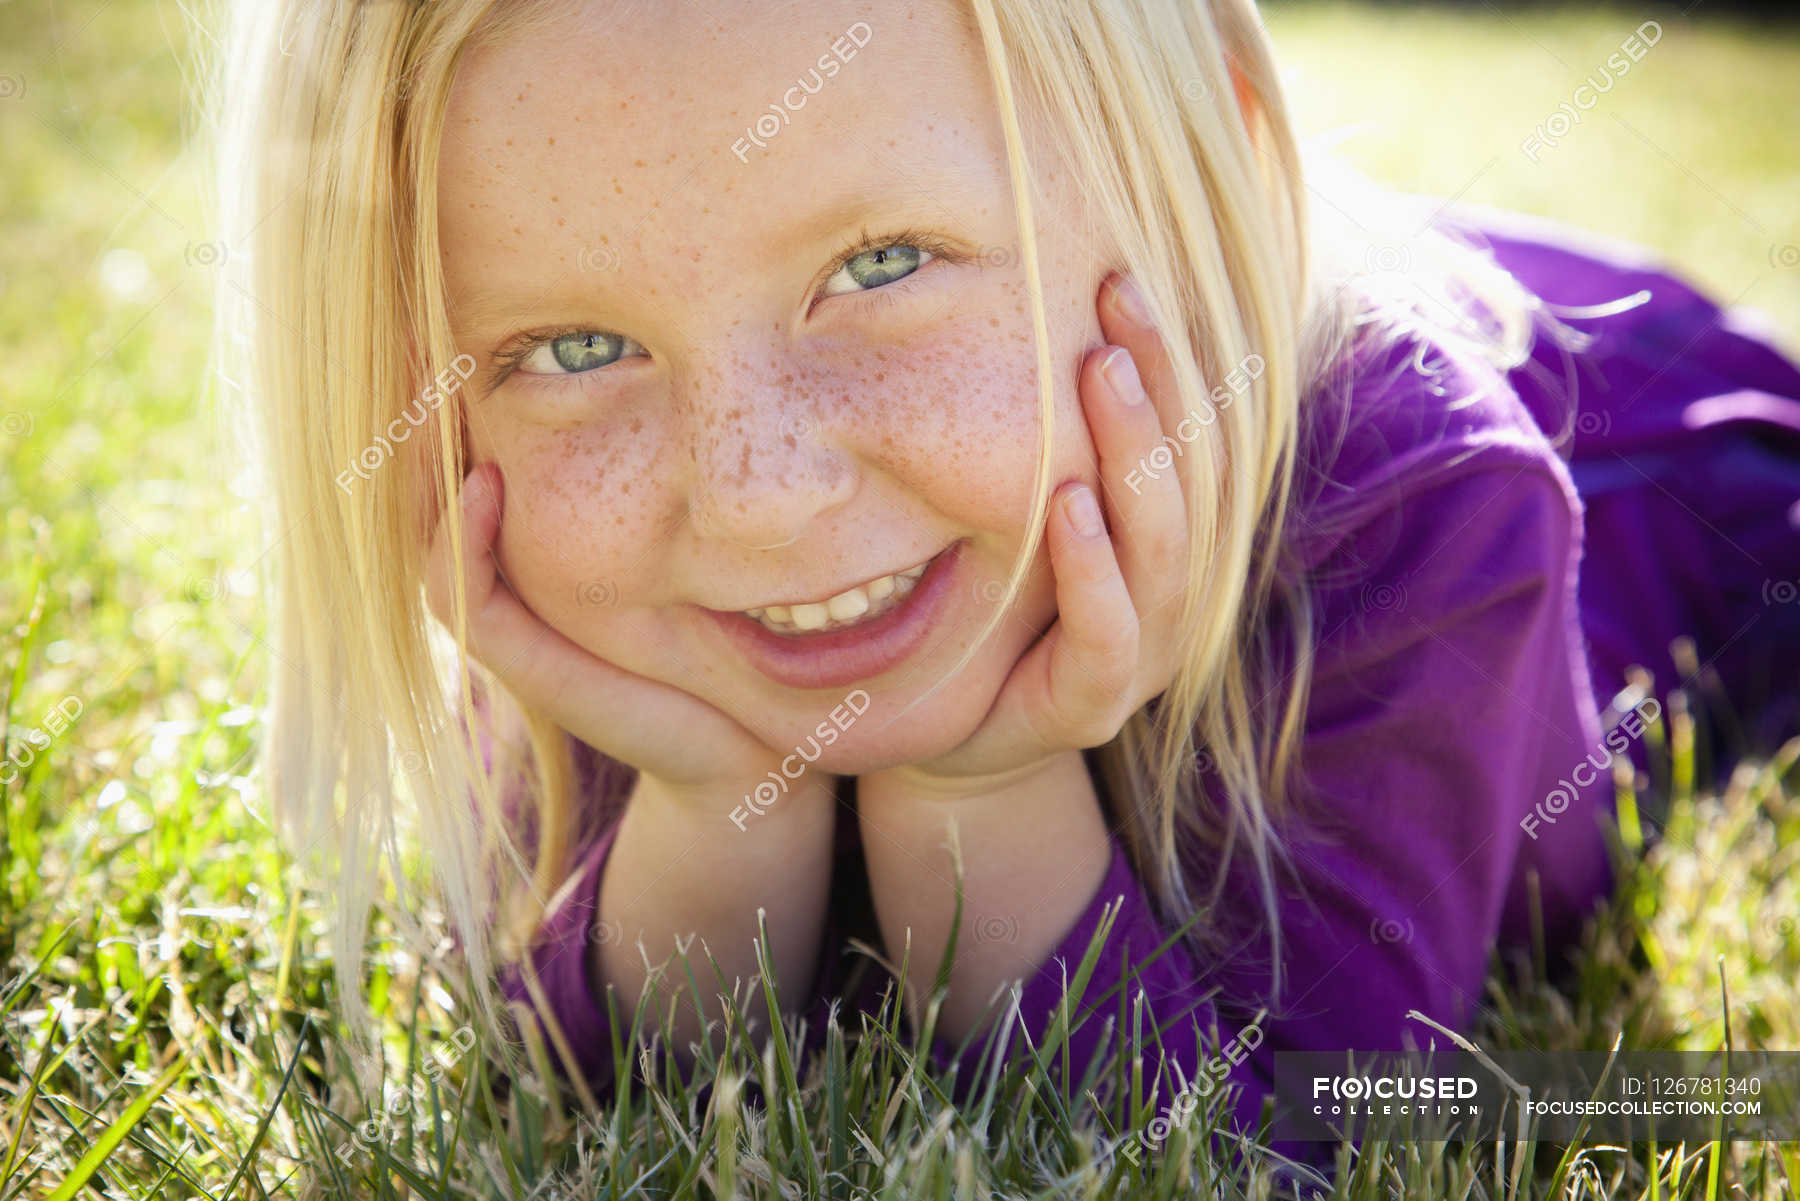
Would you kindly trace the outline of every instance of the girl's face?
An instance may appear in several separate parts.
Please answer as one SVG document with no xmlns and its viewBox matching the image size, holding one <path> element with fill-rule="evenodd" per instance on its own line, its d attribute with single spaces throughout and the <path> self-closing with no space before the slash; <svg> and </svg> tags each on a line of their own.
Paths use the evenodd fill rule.
<svg viewBox="0 0 1800 1201">
<path fill-rule="evenodd" d="M 499 563 L 516 592 L 542 619 L 596 656 L 710 702 L 777 751 L 791 751 L 846 701 L 862 712 L 818 761 L 822 768 L 853 775 L 946 752 L 975 731 L 1017 660 L 1055 619 L 1054 581 L 1041 546 L 1020 601 L 958 678 L 902 717 L 899 711 L 946 674 L 987 622 L 1027 528 L 1039 437 L 1035 351 L 1002 135 L 977 31 L 951 3 L 781 3 L 714 0 L 656 7 L 653 17 L 595 1 L 546 26 L 473 52 L 458 70 L 446 124 L 439 185 L 440 235 L 456 346 L 480 364 L 463 393 L 474 462 L 495 462 L 505 479 Z M 1097 486 L 1095 456 L 1074 390 L 1081 355 L 1100 341 L 1094 303 L 1105 268 L 1067 177 L 1032 147 L 1047 190 L 1036 215 L 1057 399 L 1051 486 L 1079 477 Z M 917 584 L 880 580 L 929 564 Z M 857 597 L 805 608 L 876 580 Z"/>
</svg>

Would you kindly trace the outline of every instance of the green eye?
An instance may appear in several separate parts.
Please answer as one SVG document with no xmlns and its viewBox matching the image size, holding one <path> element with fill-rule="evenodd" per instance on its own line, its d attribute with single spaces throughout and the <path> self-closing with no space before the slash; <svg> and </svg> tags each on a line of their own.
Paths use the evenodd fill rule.
<svg viewBox="0 0 1800 1201">
<path fill-rule="evenodd" d="M 851 292 L 872 290 L 896 281 L 912 273 L 933 257 L 930 252 L 909 244 L 897 243 L 863 252 L 851 257 L 827 280 L 823 290 L 825 295 L 838 295 Z"/>
<path fill-rule="evenodd" d="M 622 335 L 596 330 L 587 330 L 556 336 L 531 349 L 520 361 L 518 370 L 530 374 L 552 375 L 585 373 L 610 365 L 633 352 L 641 354 L 644 349 L 633 340 Z"/>
</svg>

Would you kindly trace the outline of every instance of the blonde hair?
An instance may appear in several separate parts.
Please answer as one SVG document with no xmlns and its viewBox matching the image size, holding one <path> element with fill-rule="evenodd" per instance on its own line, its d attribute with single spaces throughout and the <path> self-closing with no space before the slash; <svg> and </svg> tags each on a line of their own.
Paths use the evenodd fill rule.
<svg viewBox="0 0 1800 1201">
<path fill-rule="evenodd" d="M 226 261 L 218 308 L 224 371 L 249 399 L 269 488 L 273 681 L 265 769 L 282 831 L 298 848 L 326 847 L 336 869 L 335 949 L 341 1006 L 360 1028 L 362 936 L 383 872 L 404 890 L 402 819 L 415 819 L 475 983 L 478 1012 L 499 1023 L 489 983 L 497 961 L 518 958 L 569 868 L 574 833 L 620 797 L 578 798 L 568 735 L 538 714 L 474 710 L 476 693 L 497 695 L 466 655 L 466 598 L 456 595 L 451 637 L 434 632 L 420 585 L 426 535 L 438 513 L 454 524 L 465 460 L 439 257 L 436 203 L 437 152 L 454 71 L 465 50 L 553 14 L 556 6 L 488 0 L 377 4 L 346 0 L 258 0 L 234 5 L 218 119 Z M 1116 266 L 1138 282 L 1167 337 L 1183 413 L 1208 412 L 1210 387 L 1255 358 L 1263 367 L 1184 452 L 1191 536 L 1173 684 L 1094 754 L 1131 859 L 1170 920 L 1195 913 L 1179 854 L 1184 844 L 1250 852 L 1280 967 L 1275 868 L 1310 680 L 1312 634 L 1305 583 L 1284 570 L 1279 538 L 1290 503 L 1302 401 L 1355 329 L 1431 328 L 1506 364 L 1522 359 L 1532 300 L 1503 273 L 1434 234 L 1408 240 L 1446 268 L 1384 295 L 1357 266 L 1350 223 L 1327 224 L 1308 212 L 1306 170 L 1288 118 L 1268 38 L 1250 0 L 972 0 L 1004 126 L 1037 342 L 1043 440 L 1029 535 L 987 633 L 1023 583 L 1047 509 L 1054 380 L 1031 212 L 1035 188 L 1024 121 L 1074 167 Z M 1274 720 L 1261 717 L 1257 690 L 1277 658 L 1263 625 L 1273 603 L 1293 614 L 1292 674 Z M 1226 811 L 1216 818 L 1196 764 L 1203 753 L 1217 774 Z M 1203 950 L 1211 939 L 1203 921 L 1190 937 Z"/>
</svg>

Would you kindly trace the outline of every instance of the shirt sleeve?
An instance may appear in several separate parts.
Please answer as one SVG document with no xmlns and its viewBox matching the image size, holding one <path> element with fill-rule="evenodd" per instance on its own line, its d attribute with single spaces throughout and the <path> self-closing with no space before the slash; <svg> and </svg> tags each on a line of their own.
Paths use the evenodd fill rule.
<svg viewBox="0 0 1800 1201">
<path fill-rule="evenodd" d="M 1156 1086 L 1160 1106 L 1173 1104 L 1179 1087 L 1174 1073 L 1200 1087 L 1203 1049 L 1216 1050 L 1232 1045 L 1236 1056 L 1244 1054 L 1237 1025 L 1222 1019 L 1184 941 L 1161 923 L 1121 841 L 1109 834 L 1110 865 L 1091 902 L 1046 961 L 1021 983 L 1016 1016 L 1009 1011 L 999 1029 L 956 1045 L 941 1036 L 932 1040 L 931 1061 L 940 1072 L 956 1066 L 958 1094 L 965 1095 L 1003 1042 L 1009 1057 L 1016 1057 L 1027 1044 L 1042 1053 L 1065 995 L 1069 1002 L 1069 1034 L 1063 1047 L 1048 1058 L 1053 1079 L 1068 1071 L 1071 1082 L 1080 1080 L 1097 1058 L 1119 1042 L 1122 1021 L 1128 1054 L 1142 1057 L 1145 1087 Z M 1240 1129 L 1254 1130 L 1262 1099 L 1273 1087 L 1246 1058 L 1229 1075 L 1242 1087 L 1236 1109 Z M 1072 991 L 1081 965 L 1102 929 L 1106 931 L 1084 992 Z M 1225 1086 L 1229 1064 L 1225 1057 L 1213 1054 L 1204 1092 Z M 1161 1080 L 1153 1080 L 1159 1055 L 1167 1057 Z"/>
<path fill-rule="evenodd" d="M 1261 931 L 1260 954 L 1197 964 L 1179 940 L 1150 965 L 1141 962 L 1170 938 L 1117 839 L 1110 868 L 1090 906 L 1022 990 L 1012 1033 L 1041 1041 L 1109 903 L 1119 906 L 1094 976 L 1071 1009 L 1095 1011 L 1068 1043 L 1076 1080 L 1103 1045 L 1122 979 L 1129 999 L 1140 991 L 1162 1032 L 1160 1047 L 1135 1045 L 1149 1077 L 1156 1054 L 1169 1055 L 1185 1081 L 1225 1080 L 1241 1088 L 1234 1111 L 1241 1130 L 1254 1131 L 1273 1084 L 1277 1051 L 1376 1051 L 1428 1045 L 1434 1032 L 1406 1015 L 1415 1008 L 1454 1030 L 1466 1029 L 1485 981 L 1490 949 L 1517 908 L 1515 881 L 1530 867 L 1543 876 L 1545 918 L 1566 922 L 1607 887 L 1609 864 L 1595 818 L 1601 785 L 1579 790 L 1550 827 L 1527 839 L 1520 822 L 1595 745 L 1599 728 L 1576 625 L 1575 581 L 1580 549 L 1580 503 L 1553 463 L 1525 447 L 1492 444 L 1444 456 L 1432 470 L 1416 462 L 1405 486 L 1365 491 L 1360 515 L 1334 522 L 1316 558 L 1317 646 L 1295 816 L 1280 827 L 1293 867 L 1277 876 L 1284 987 L 1272 995 L 1267 933 L 1256 883 L 1241 853 L 1227 871 L 1220 912 Z M 1190 868 L 1190 890 L 1205 896 L 1218 873 Z M 934 1055 L 940 1067 L 957 1060 L 953 1048 L 941 1042 Z M 1196 1047 L 1218 1048 L 1208 1063 L 1197 1062 Z M 1138 967 L 1134 980 L 1119 973 L 1120 958 Z M 1320 1163 L 1317 1146 L 1296 1157 Z"/>
</svg>

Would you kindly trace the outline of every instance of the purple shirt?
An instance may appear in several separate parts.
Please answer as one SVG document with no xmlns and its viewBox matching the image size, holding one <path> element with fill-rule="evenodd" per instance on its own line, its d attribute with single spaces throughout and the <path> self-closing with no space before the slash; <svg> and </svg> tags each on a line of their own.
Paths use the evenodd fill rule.
<svg viewBox="0 0 1800 1201">
<path fill-rule="evenodd" d="M 1551 303 L 1589 306 L 1650 290 L 1646 305 L 1569 323 L 1597 340 L 1578 356 L 1542 339 L 1529 362 L 1508 373 L 1415 339 L 1346 360 L 1347 373 L 1309 397 L 1288 551 L 1316 597 L 1316 658 L 1294 814 L 1280 829 L 1296 872 L 1279 876 L 1285 984 L 1254 1049 L 1230 1067 L 1240 1121 L 1254 1129 L 1279 1050 L 1395 1050 L 1436 1033 L 1405 1016 L 1413 1008 L 1456 1030 L 1470 1026 L 1494 949 L 1529 944 L 1534 882 L 1547 945 L 1565 947 L 1613 881 L 1602 821 L 1612 815 L 1611 755 L 1600 715 L 1633 662 L 1652 669 L 1661 695 L 1675 682 L 1668 640 L 1689 633 L 1732 697 L 1750 699 L 1768 732 L 1793 732 L 1800 707 L 1800 605 L 1769 603 L 1781 581 L 1800 583 L 1800 373 L 1766 338 L 1625 246 L 1604 245 L 1555 227 L 1484 213 L 1481 226 L 1500 261 Z M 1197 1077 L 1194 1028 L 1225 1043 L 1269 1003 L 1269 946 L 1247 857 L 1234 858 L 1214 920 L 1243 933 L 1239 953 L 1200 964 L 1178 941 L 1134 981 L 1187 1080 Z M 1041 1037 L 1108 904 L 1119 908 L 1086 1001 L 1096 1009 L 1069 1042 L 1078 1078 L 1118 1012 L 1119 958 L 1137 964 L 1170 934 L 1116 836 L 1105 880 L 1055 952 L 1023 984 L 1011 1046 Z M 594 1087 L 609 1088 L 612 1031 L 586 969 L 585 945 L 615 823 L 583 849 L 572 885 L 547 920 L 535 962 L 551 1008 Z M 870 964 L 852 981 L 846 937 L 880 938 L 871 921 L 855 820 L 840 813 L 834 891 L 808 1037 L 820 1030 L 832 997 L 873 1010 L 883 981 Z M 1740 749 L 1723 741 L 1746 723 L 1707 711 L 1704 732 L 1721 764 Z M 1219 873 L 1218 864 L 1189 856 L 1190 892 L 1203 898 Z M 979 1042 L 964 1054 L 958 1087 L 970 1087 Z M 931 1050 L 940 1066 L 957 1058 L 941 1039 Z M 1576 381 L 1572 404 L 1547 385 Z M 1641 738 L 1628 752 L 1642 766 Z"/>
</svg>

